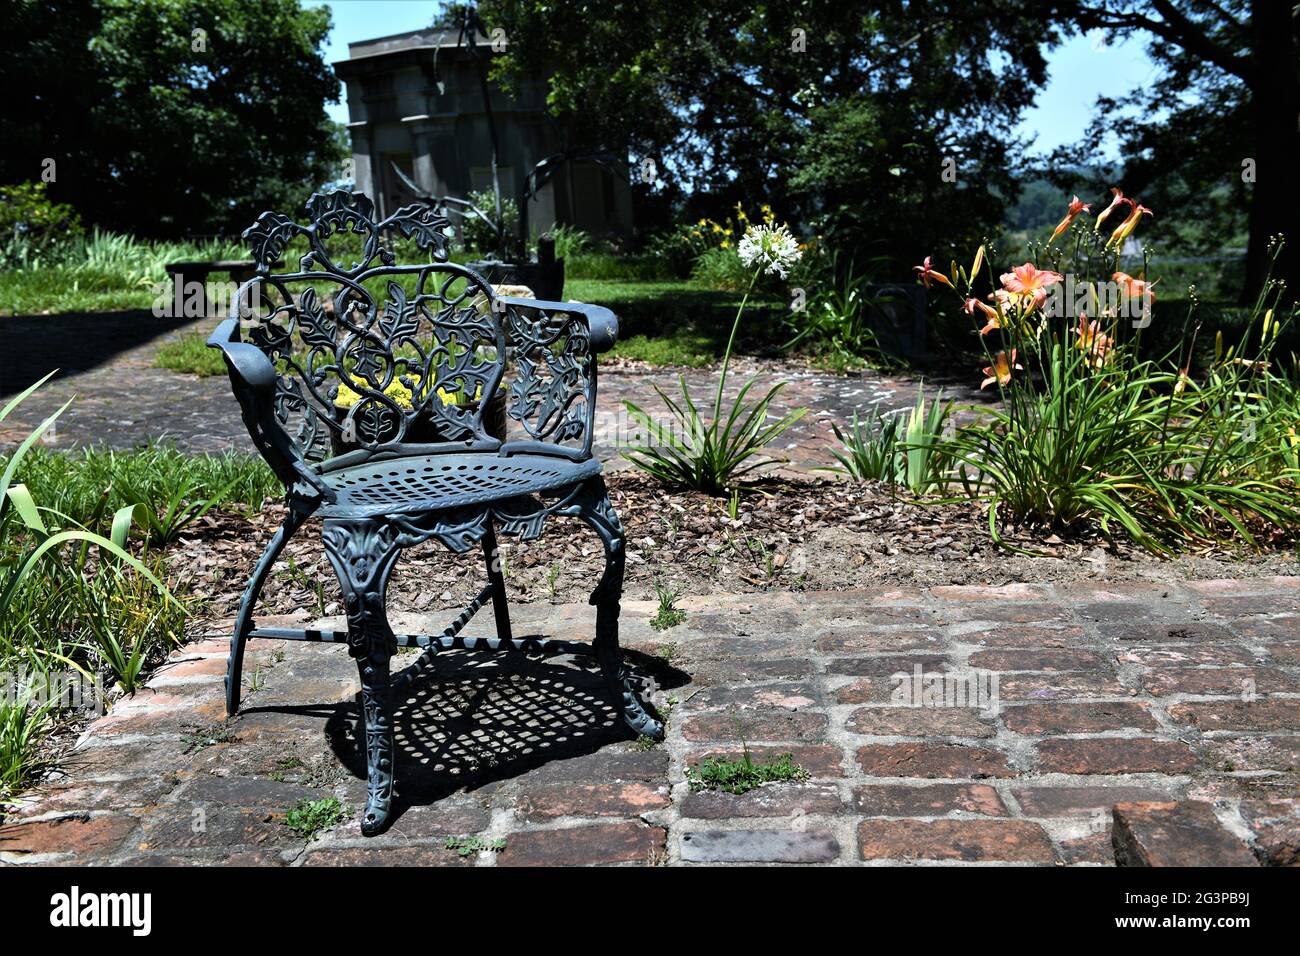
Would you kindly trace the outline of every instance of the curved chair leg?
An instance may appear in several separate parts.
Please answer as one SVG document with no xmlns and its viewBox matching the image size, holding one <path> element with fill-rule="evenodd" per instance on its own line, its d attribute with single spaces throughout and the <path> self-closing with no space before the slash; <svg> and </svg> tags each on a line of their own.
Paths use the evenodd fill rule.
<svg viewBox="0 0 1300 956">
<path fill-rule="evenodd" d="M 509 607 L 502 570 L 500 553 L 491 516 L 486 518 L 486 530 L 482 539 L 482 546 L 489 582 L 493 587 L 493 606 L 497 635 L 500 640 L 509 641 L 513 635 L 509 617 Z"/>
<path fill-rule="evenodd" d="M 325 551 L 339 579 L 347 611 L 349 654 L 357 661 L 361 683 L 368 779 L 367 804 L 360 824 L 364 835 L 374 835 L 387 828 L 393 792 L 394 754 L 389 664 L 397 643 L 387 620 L 385 598 L 388 579 L 400 551 L 399 536 L 385 519 L 326 519 L 322 537 Z"/>
<path fill-rule="evenodd" d="M 231 645 L 225 682 L 227 715 L 233 715 L 238 712 L 241 696 L 242 667 L 245 647 L 249 635 L 253 629 L 253 613 L 260 593 L 271 568 L 290 538 L 301 525 L 306 516 L 295 509 L 290 509 L 286 520 L 274 534 L 256 565 L 241 600 L 231 639 Z"/>
<path fill-rule="evenodd" d="M 620 520 L 609 499 L 603 480 L 598 476 L 587 482 L 577 500 L 579 507 L 577 515 L 600 534 L 605 550 L 605 569 L 590 599 L 590 603 L 596 606 L 596 631 L 593 650 L 607 684 L 622 712 L 625 722 L 635 733 L 658 739 L 664 735 L 664 725 L 647 713 L 638 697 L 630 675 L 624 663 L 618 640 L 618 622 L 625 560 L 624 535 Z"/>
</svg>

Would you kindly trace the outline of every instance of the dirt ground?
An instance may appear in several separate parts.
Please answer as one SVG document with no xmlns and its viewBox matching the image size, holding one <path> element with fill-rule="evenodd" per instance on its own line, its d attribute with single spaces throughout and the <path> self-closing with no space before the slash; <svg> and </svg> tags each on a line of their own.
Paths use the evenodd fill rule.
<svg viewBox="0 0 1300 956">
<path fill-rule="evenodd" d="M 1051 583 L 1085 579 L 1099 582 L 1168 581 L 1297 574 L 1297 559 L 1292 552 L 1238 555 L 1208 552 L 1162 559 L 1135 547 L 1087 533 L 1066 541 L 1046 532 L 1024 531 L 1010 540 L 1039 556 L 1017 555 L 996 547 L 988 536 L 986 510 L 973 504 L 924 505 L 891 495 L 887 486 L 826 479 L 779 478 L 768 480 L 742 496 L 737 519 L 729 518 L 726 500 L 662 489 L 645 476 L 619 471 L 607 476 L 611 495 L 628 533 L 627 600 L 655 599 L 657 584 L 685 596 L 775 590 L 836 590 L 877 586 L 920 587 L 951 584 Z M 231 618 L 252 565 L 284 513 L 276 504 L 257 516 L 228 512 L 207 516 L 170 549 L 173 568 L 193 593 L 205 596 L 199 617 L 211 623 Z M 585 599 L 604 562 L 599 539 L 576 521 L 558 518 L 532 543 L 502 538 L 506 578 L 512 601 L 565 603 Z M 478 554 L 451 555 L 434 543 L 406 552 L 388 591 L 391 611 L 460 607 L 484 582 Z M 338 589 L 319 542 L 319 524 L 308 522 L 284 553 L 264 591 L 263 613 L 337 614 Z"/>
</svg>

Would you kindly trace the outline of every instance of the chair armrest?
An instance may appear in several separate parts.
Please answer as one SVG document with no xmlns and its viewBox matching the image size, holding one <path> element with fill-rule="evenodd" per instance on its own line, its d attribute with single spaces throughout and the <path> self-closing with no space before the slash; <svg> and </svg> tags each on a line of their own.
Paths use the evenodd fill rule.
<svg viewBox="0 0 1300 956">
<path fill-rule="evenodd" d="M 334 494 L 302 458 L 294 444 L 277 419 L 274 410 L 275 393 L 278 376 L 270 359 L 257 346 L 239 341 L 238 319 L 228 318 L 220 323 L 206 341 L 207 347 L 220 349 L 227 360 L 234 394 L 241 407 L 241 413 L 252 440 L 268 464 L 285 485 L 291 498 L 334 500 Z"/>
<path fill-rule="evenodd" d="M 251 388 L 259 390 L 273 389 L 277 379 L 275 369 L 269 358 L 258 347 L 239 341 L 238 319 L 228 318 L 220 323 L 206 341 L 207 347 L 220 349 L 228 361 L 231 370 Z"/>
<path fill-rule="evenodd" d="M 610 309 L 600 306 L 574 302 L 555 302 L 528 298 L 508 297 L 500 297 L 496 301 L 511 306 L 539 309 L 551 312 L 582 315 L 587 324 L 591 349 L 596 353 L 608 351 L 617 341 L 619 330 L 618 318 Z"/>
</svg>

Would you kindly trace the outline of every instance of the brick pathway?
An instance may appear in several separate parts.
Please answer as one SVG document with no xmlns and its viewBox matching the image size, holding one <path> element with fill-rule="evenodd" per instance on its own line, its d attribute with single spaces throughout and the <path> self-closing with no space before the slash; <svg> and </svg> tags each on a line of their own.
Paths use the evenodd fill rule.
<svg viewBox="0 0 1300 956">
<path fill-rule="evenodd" d="M 441 658 L 440 681 L 417 685 L 398 717 L 401 815 L 387 835 L 363 840 L 354 815 L 365 798 L 356 738 L 355 670 L 341 647 L 258 642 L 246 668 L 245 714 L 227 724 L 220 713 L 224 640 L 188 645 L 138 694 L 92 725 L 65 762 L 67 775 L 44 784 L 0 829 L 0 860 L 11 862 L 516 865 L 539 864 L 998 862 L 1041 865 L 1112 863 L 1111 819 L 1120 819 L 1124 858 L 1139 862 L 1295 862 L 1300 840 L 1300 578 L 1159 585 L 1022 585 L 715 597 L 686 601 L 687 622 L 662 634 L 648 628 L 649 604 L 625 605 L 624 641 L 670 727 L 666 744 L 643 750 L 624 736 L 596 677 L 565 659 L 537 662 L 460 654 Z M 691 791 L 683 771 L 710 753 L 737 753 L 741 734 L 757 758 L 788 751 L 812 775 L 806 782 L 771 784 L 742 795 Z M 996 682 L 997 708 L 898 706 L 894 673 L 976 673 Z M 515 632 L 590 637 L 590 607 L 534 604 L 518 607 Z M 340 797 L 354 818 L 308 842 L 282 824 L 285 812 L 301 798 Z M 460 858 L 444 841 L 474 835 L 505 846 Z M 429 624 L 396 616 L 398 629 Z M 490 633 L 490 622 L 478 620 L 470 633 Z"/>
<path fill-rule="evenodd" d="M 0 331 L 20 347 L 0 356 L 0 398 L 18 392 L 47 371 L 59 367 L 64 373 L 30 398 L 0 426 L 0 449 L 22 440 L 40 422 L 70 398 L 77 399 L 59 419 L 49 441 L 56 448 L 92 443 L 127 449 L 154 440 L 170 440 L 186 451 L 253 450 L 225 377 L 201 378 L 152 367 L 159 344 L 185 334 L 206 333 L 216 322 L 212 319 L 179 324 L 141 312 L 109 315 L 0 318 Z M 733 396 L 752 372 L 760 375 L 751 395 L 756 398 L 781 379 L 789 383 L 772 413 L 779 416 L 791 408 L 809 407 L 808 415 L 772 447 L 772 453 L 803 469 L 834 463 L 828 449 L 839 447 L 830 428 L 834 422 L 845 429 L 855 413 L 866 415 L 873 406 L 889 412 L 912 407 L 921 380 L 907 375 L 887 376 L 869 373 L 841 377 L 744 360 L 734 364 L 729 391 Z M 624 465 L 614 446 L 627 438 L 629 424 L 622 403 L 628 398 L 653 414 L 664 407 L 651 388 L 656 383 L 675 395 L 677 372 L 660 369 L 626 369 L 606 365 L 600 370 L 598 451 L 607 462 Z M 683 372 L 697 401 L 714 393 L 717 372 L 708 369 Z M 982 399 L 970 386 L 979 379 L 973 374 L 945 384 L 945 394 L 960 401 Z"/>
</svg>

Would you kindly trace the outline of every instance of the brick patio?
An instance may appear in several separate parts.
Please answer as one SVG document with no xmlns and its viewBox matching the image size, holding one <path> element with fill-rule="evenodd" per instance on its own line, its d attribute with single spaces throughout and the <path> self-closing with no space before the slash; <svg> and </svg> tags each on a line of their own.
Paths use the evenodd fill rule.
<svg viewBox="0 0 1300 956">
<path fill-rule="evenodd" d="M 0 860 L 9 863 L 89 862 L 304 865 L 413 864 L 448 865 L 773 863 L 1112 864 L 1112 819 L 1120 819 L 1124 862 L 1288 863 L 1300 844 L 1300 578 L 1161 585 L 1028 585 L 726 596 L 685 600 L 686 623 L 662 634 L 648 628 L 649 604 L 625 603 L 623 636 L 669 727 L 667 743 L 645 749 L 625 737 L 597 677 L 566 658 L 536 661 L 456 654 L 439 659 L 439 681 L 417 684 L 398 716 L 400 815 L 388 834 L 364 840 L 354 816 L 365 796 L 355 738 L 355 670 L 341 646 L 255 643 L 245 670 L 245 714 L 226 724 L 220 699 L 225 642 L 215 638 L 184 647 L 144 690 L 90 726 L 63 766 L 0 827 Z M 689 790 L 683 770 L 709 754 L 738 752 L 742 733 L 755 757 L 787 752 L 811 774 L 806 782 L 770 784 L 740 796 Z M 927 673 L 976 669 L 997 677 L 998 708 L 906 707 L 891 703 L 896 674 L 918 665 Z M 536 604 L 519 607 L 515 632 L 589 637 L 590 607 Z M 307 843 L 281 822 L 295 801 L 338 796 L 354 817 Z M 444 841 L 476 835 L 506 846 L 460 858 Z M 422 622 L 394 614 L 398 630 Z"/>
</svg>

